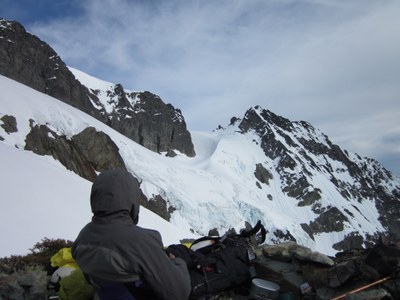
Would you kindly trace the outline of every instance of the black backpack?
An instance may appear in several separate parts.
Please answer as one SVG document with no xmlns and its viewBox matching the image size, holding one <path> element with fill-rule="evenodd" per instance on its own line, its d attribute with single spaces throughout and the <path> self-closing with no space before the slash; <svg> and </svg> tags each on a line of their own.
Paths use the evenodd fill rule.
<svg viewBox="0 0 400 300">
<path fill-rule="evenodd" d="M 217 294 L 223 291 L 248 284 L 255 275 L 252 271 L 252 262 L 255 258 L 255 254 L 252 246 L 255 242 L 254 239 L 258 236 L 259 240 L 255 243 L 263 243 L 265 240 L 266 230 L 259 220 L 257 224 L 251 231 L 245 231 L 240 234 L 228 234 L 222 237 L 203 237 L 194 241 L 190 248 L 183 245 L 172 245 L 167 248 L 167 253 L 172 254 L 185 260 L 191 277 L 191 283 L 192 287 L 190 299 L 197 299 Z M 262 234 L 257 235 L 258 231 Z"/>
</svg>

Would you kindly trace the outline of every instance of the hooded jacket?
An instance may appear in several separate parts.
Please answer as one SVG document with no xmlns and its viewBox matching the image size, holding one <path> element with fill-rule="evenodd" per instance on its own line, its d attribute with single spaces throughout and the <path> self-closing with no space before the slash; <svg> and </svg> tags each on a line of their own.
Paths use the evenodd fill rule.
<svg viewBox="0 0 400 300">
<path fill-rule="evenodd" d="M 131 282 L 140 279 L 161 299 L 187 299 L 190 293 L 190 279 L 186 264 L 183 260 L 176 258 L 171 260 L 164 251 L 160 234 L 156 231 L 142 228 L 136 225 L 138 220 L 140 191 L 138 182 L 131 174 L 123 170 L 112 170 L 104 172 L 98 176 L 92 186 L 90 201 L 93 216 L 92 221 L 83 228 L 76 239 L 72 248 L 73 256 L 84 273 L 95 279 L 112 282 Z"/>
</svg>

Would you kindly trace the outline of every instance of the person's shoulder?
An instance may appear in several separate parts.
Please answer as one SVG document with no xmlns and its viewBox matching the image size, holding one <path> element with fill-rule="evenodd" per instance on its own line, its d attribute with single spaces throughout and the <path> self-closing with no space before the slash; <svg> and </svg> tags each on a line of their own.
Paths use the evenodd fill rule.
<svg viewBox="0 0 400 300">
<path fill-rule="evenodd" d="M 136 226 L 137 230 L 141 232 L 142 234 L 150 236 L 161 239 L 161 235 L 159 231 L 152 229 L 145 228 L 138 226 Z"/>
<path fill-rule="evenodd" d="M 151 240 L 153 240 L 162 245 L 162 238 L 160 233 L 156 230 L 145 228 L 138 226 L 134 226 L 136 227 L 136 231 L 144 238 Z"/>
</svg>

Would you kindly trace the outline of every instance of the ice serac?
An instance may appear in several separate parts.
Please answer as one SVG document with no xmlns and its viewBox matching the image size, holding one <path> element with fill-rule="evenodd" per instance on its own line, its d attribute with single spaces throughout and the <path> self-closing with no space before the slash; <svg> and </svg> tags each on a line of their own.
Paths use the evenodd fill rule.
<svg viewBox="0 0 400 300">
<path fill-rule="evenodd" d="M 357 224 L 355 213 L 368 222 L 368 216 L 362 209 L 363 205 L 375 207 L 379 214 L 378 220 L 386 231 L 395 238 L 400 238 L 400 225 L 398 213 L 400 209 L 400 181 L 375 160 L 368 158 L 363 158 L 356 154 L 349 153 L 331 142 L 328 137 L 305 121 L 292 121 L 257 106 L 248 110 L 238 126 L 243 134 L 252 131 L 260 137 L 261 145 L 266 157 L 273 161 L 275 170 L 279 177 L 274 179 L 281 183 L 282 191 L 289 197 L 296 199 L 298 206 L 308 206 L 318 216 L 312 221 L 301 224 L 302 229 L 313 239 L 317 235 L 322 233 L 341 232 L 346 228 L 354 227 L 354 231 L 346 235 L 343 241 L 334 245 L 335 249 L 340 250 L 363 246 L 376 237 L 372 236 L 361 236 L 362 226 Z M 256 178 L 264 178 L 264 183 L 273 178 L 270 173 L 262 175 L 262 165 L 257 165 Z"/>
<path fill-rule="evenodd" d="M 186 123 L 180 111 L 169 104 L 165 104 L 160 97 L 148 92 L 138 92 L 134 94 L 127 94 L 120 84 L 115 85 L 108 95 L 110 102 L 114 101 L 115 105 L 111 111 L 105 108 L 105 103 L 101 102 L 95 90 L 91 90 L 79 81 L 62 60 L 58 54 L 47 44 L 25 30 L 23 26 L 17 22 L 0 19 L 0 74 L 8 77 L 46 94 L 54 97 L 85 112 L 108 125 L 152 151 L 165 152 L 172 156 L 176 150 L 189 156 L 195 156 L 194 149 L 190 134 L 186 128 Z M 133 107 L 129 99 L 130 95 L 138 100 Z"/>
</svg>

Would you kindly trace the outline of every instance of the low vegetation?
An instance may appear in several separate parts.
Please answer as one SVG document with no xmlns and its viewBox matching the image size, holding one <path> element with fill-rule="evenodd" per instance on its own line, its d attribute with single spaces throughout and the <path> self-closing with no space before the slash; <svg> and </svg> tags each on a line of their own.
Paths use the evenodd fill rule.
<svg viewBox="0 0 400 300">
<path fill-rule="evenodd" d="M 0 258 L 0 273 L 7 274 L 11 274 L 15 272 L 22 271 L 30 268 L 41 267 L 48 271 L 51 269 L 50 262 L 50 258 L 62 248 L 67 247 L 71 247 L 73 242 L 68 240 L 60 239 L 54 239 L 44 238 L 39 242 L 38 242 L 29 250 L 30 252 L 26 255 L 12 255 L 8 257 Z"/>
</svg>

